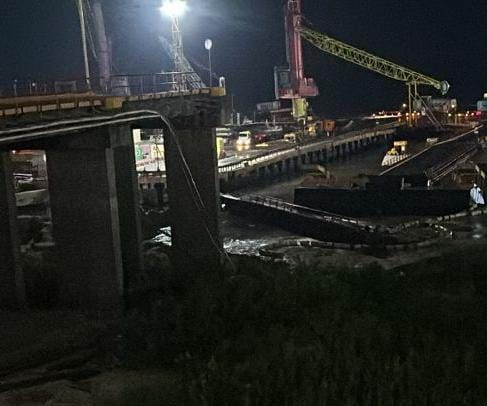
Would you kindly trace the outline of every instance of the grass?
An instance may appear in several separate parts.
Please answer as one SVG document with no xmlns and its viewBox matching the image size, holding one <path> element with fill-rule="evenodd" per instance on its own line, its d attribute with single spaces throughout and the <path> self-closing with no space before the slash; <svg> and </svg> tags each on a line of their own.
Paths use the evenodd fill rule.
<svg viewBox="0 0 487 406">
<path fill-rule="evenodd" d="M 248 260 L 240 263 L 238 272 L 227 276 L 224 284 L 216 288 L 186 285 L 184 278 L 173 276 L 160 279 L 165 281 L 145 304 L 133 310 L 128 321 L 126 339 L 126 362 L 131 365 L 165 367 L 176 371 L 180 379 L 173 389 L 180 405 L 300 405 L 429 405 L 485 405 L 487 398 L 487 265 L 487 252 L 477 249 L 467 249 L 439 258 L 425 261 L 393 271 L 384 271 L 375 266 L 364 270 L 309 268 L 290 270 L 281 265 L 266 264 Z"/>
</svg>

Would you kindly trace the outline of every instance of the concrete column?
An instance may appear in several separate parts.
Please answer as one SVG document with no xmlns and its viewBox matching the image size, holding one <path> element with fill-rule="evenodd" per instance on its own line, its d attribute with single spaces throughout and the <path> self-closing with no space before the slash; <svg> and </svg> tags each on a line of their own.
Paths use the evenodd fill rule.
<svg viewBox="0 0 487 406">
<path fill-rule="evenodd" d="M 280 174 L 284 173 L 283 172 L 284 165 L 284 161 L 280 161 L 276 163 L 277 168 L 277 172 Z"/>
<path fill-rule="evenodd" d="M 16 216 L 16 206 L 15 193 L 13 181 L 13 175 L 10 163 L 10 153 L 6 152 L 0 151 L 0 308 L 16 309 L 25 305 L 25 288 L 23 274 L 20 262 L 20 247 Z"/>
<path fill-rule="evenodd" d="M 113 150 L 119 218 L 120 239 L 121 245 L 124 282 L 124 287 L 127 288 L 126 283 L 134 275 L 142 269 L 143 265 L 141 247 L 142 237 L 139 200 L 138 181 L 135 158 L 133 137 L 131 128 L 127 126 L 122 126 L 118 127 L 113 127 L 108 130 L 110 139 L 110 145 Z"/>
<path fill-rule="evenodd" d="M 172 234 L 173 261 L 181 267 L 201 268 L 205 270 L 219 268 L 222 258 L 223 245 L 221 240 L 219 222 L 220 215 L 219 190 L 216 150 L 216 140 L 212 133 L 211 128 L 206 126 L 204 119 L 190 117 L 180 122 L 176 122 L 176 138 L 168 133 L 164 138 L 168 193 Z"/>
<path fill-rule="evenodd" d="M 271 164 L 267 166 L 266 167 L 266 168 L 270 178 L 272 179 L 276 174 L 276 172 L 277 168 L 275 164 Z"/>
<path fill-rule="evenodd" d="M 297 156 L 292 158 L 294 172 L 298 172 L 301 166 L 299 156 L 298 158 Z"/>
<path fill-rule="evenodd" d="M 125 132 L 105 129 L 90 132 L 76 138 L 68 138 L 57 143 L 56 147 L 46 150 L 53 229 L 57 253 L 61 303 L 69 307 L 89 309 L 111 313 L 119 313 L 123 305 L 124 281 L 124 265 L 133 271 L 139 264 L 140 254 L 138 242 L 139 230 L 135 223 L 137 219 L 137 186 L 131 173 L 131 167 L 133 151 L 129 148 L 131 133 L 126 127 Z M 126 137 L 125 145 L 120 141 Z"/>
<path fill-rule="evenodd" d="M 327 147 L 325 150 L 324 154 L 325 158 L 325 162 L 329 162 L 333 157 L 333 149 L 332 147 L 330 148 Z"/>
<path fill-rule="evenodd" d="M 285 166 L 285 170 L 287 173 L 291 172 L 292 165 L 292 161 L 291 158 L 289 158 L 284 161 Z"/>
</svg>

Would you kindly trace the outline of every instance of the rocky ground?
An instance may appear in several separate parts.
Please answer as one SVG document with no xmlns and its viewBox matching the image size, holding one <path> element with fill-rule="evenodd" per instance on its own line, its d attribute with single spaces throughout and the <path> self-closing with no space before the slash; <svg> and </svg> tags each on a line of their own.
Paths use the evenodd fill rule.
<svg viewBox="0 0 487 406">
<path fill-rule="evenodd" d="M 159 405 L 167 399 L 163 389 L 174 385 L 175 379 L 171 374 L 161 371 L 131 371 L 118 369 L 102 373 L 91 378 L 79 380 L 65 379 L 57 380 L 25 389 L 15 389 L 0 394 L 0 406 L 100 406 Z"/>
<path fill-rule="evenodd" d="M 153 399 L 163 399 L 162 391 L 173 384 L 174 378 L 167 372 L 150 370 L 144 371 L 132 371 L 123 369 L 120 365 L 121 337 L 121 321 L 105 318 L 101 319 L 97 315 L 64 311 L 31 311 L 29 312 L 0 312 L 0 327 L 2 332 L 0 339 L 0 406 L 65 406 L 69 405 L 96 406 L 152 404 Z"/>
</svg>

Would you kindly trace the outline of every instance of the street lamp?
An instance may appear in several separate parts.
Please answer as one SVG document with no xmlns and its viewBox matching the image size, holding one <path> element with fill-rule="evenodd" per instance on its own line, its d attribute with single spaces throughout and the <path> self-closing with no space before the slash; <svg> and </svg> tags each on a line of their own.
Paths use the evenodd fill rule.
<svg viewBox="0 0 487 406">
<path fill-rule="evenodd" d="M 187 4 L 185 0 L 164 0 L 160 9 L 163 14 L 171 19 L 172 23 L 172 35 L 173 57 L 175 75 L 176 75 L 174 82 L 174 90 L 178 91 L 182 91 L 186 90 L 186 87 L 182 77 L 182 73 L 184 70 L 183 62 L 184 58 L 183 47 L 183 43 L 179 20 L 184 15 L 187 10 Z"/>
<path fill-rule="evenodd" d="M 205 49 L 208 51 L 209 67 L 209 86 L 211 89 L 212 85 L 212 67 L 211 52 L 212 46 L 213 44 L 211 39 L 206 39 L 204 45 L 205 45 Z"/>
</svg>

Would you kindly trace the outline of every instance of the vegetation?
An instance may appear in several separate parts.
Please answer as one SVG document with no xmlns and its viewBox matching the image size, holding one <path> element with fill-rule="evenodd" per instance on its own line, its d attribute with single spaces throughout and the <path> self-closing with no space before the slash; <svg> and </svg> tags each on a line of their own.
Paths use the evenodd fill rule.
<svg viewBox="0 0 487 406">
<path fill-rule="evenodd" d="M 223 284 L 212 291 L 186 285 L 181 275 L 166 268 L 157 278 L 158 288 L 140 299 L 129 318 L 126 337 L 126 362 L 131 365 L 165 367 L 177 372 L 179 383 L 168 389 L 177 405 L 303 405 L 402 405 L 487 405 L 487 266 L 487 253 L 471 249 L 393 271 L 384 271 L 375 266 L 364 270 L 305 268 L 292 270 L 280 265 L 245 260 L 238 263 L 238 271 L 228 276 Z"/>
</svg>

